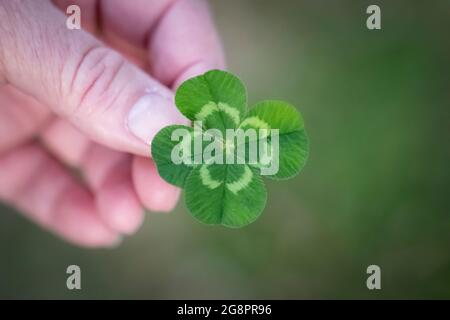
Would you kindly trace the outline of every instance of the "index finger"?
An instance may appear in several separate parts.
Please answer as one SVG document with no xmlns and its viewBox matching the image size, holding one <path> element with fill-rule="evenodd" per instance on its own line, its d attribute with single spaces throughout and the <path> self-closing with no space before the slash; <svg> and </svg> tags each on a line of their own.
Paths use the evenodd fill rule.
<svg viewBox="0 0 450 320">
<path fill-rule="evenodd" d="M 200 0 L 192 0 L 190 1 L 175 1 L 164 13 L 150 36 L 148 43 L 148 50 L 150 57 L 152 72 L 160 81 L 173 88 L 175 88 L 185 80 L 193 76 L 203 73 L 208 70 L 217 68 L 222 69 L 225 67 L 224 56 L 221 43 L 215 27 L 212 20 L 209 8 L 206 1 Z"/>
<path fill-rule="evenodd" d="M 107 37 L 119 37 L 132 45 L 146 50 L 152 75 L 164 84 L 175 89 L 181 82 L 193 76 L 215 68 L 223 69 L 225 67 L 222 46 L 216 29 L 213 22 L 207 2 L 203 0 L 157 0 L 150 2 L 143 0 L 128 1 L 116 0 L 111 0 L 98 7 L 98 13 L 101 18 L 101 27 L 103 35 Z"/>
</svg>

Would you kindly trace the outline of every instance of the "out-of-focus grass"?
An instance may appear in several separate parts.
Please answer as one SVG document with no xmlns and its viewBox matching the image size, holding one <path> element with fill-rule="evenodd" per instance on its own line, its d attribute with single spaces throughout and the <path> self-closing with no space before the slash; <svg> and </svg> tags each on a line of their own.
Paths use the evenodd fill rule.
<svg viewBox="0 0 450 320">
<path fill-rule="evenodd" d="M 304 116 L 311 143 L 311 154 L 305 169 L 296 179 L 280 183 L 267 183 L 269 190 L 268 204 L 262 218 L 247 228 L 235 230 L 203 226 L 188 215 L 182 202 L 174 213 L 167 215 L 149 214 L 142 229 L 117 249 L 92 251 L 75 248 L 46 233 L 5 207 L 0 209 L 0 297 L 13 298 L 371 298 L 411 298 L 450 297 L 450 213 L 448 199 L 450 188 L 449 157 L 450 117 L 449 106 L 450 44 L 446 33 L 450 28 L 450 4 L 446 1 L 423 3 L 408 1 L 378 1 L 382 11 L 382 31 L 368 31 L 365 26 L 365 10 L 370 3 L 362 1 L 336 1 L 325 4 L 312 1 L 216 1 L 212 4 L 227 53 L 230 69 L 241 77 L 248 86 L 250 103 L 269 98 L 288 100 L 298 106 Z M 65 288 L 65 270 L 68 264 L 79 264 L 82 269 L 82 291 L 73 293 Z M 377 263 L 382 268 L 382 291 L 375 292 L 366 290 L 366 266 Z"/>
</svg>

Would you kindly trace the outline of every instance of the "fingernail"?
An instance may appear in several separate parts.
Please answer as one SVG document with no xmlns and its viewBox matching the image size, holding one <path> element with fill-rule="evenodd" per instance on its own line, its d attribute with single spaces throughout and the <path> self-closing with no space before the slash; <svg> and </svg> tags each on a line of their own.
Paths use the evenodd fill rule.
<svg viewBox="0 0 450 320">
<path fill-rule="evenodd" d="M 147 144 L 150 144 L 153 138 L 159 130 L 166 126 L 176 124 L 185 124 L 186 120 L 176 108 L 172 101 L 168 98 L 162 96 L 157 93 L 148 93 L 141 97 L 132 107 L 128 116 L 127 125 L 130 132 L 135 136 Z"/>
<path fill-rule="evenodd" d="M 170 185 L 165 188 L 162 188 L 158 190 L 153 190 L 152 197 L 152 204 L 150 208 L 152 211 L 161 212 L 171 212 L 175 207 L 178 201 L 180 194 L 180 189 L 176 187 Z"/>
<path fill-rule="evenodd" d="M 138 228 L 142 225 L 144 216 L 141 214 L 142 210 L 136 211 L 132 210 L 135 212 L 121 210 L 123 208 L 117 208 L 120 210 L 110 212 L 109 221 L 108 221 L 111 228 L 127 235 L 130 235 L 136 232 Z"/>
</svg>

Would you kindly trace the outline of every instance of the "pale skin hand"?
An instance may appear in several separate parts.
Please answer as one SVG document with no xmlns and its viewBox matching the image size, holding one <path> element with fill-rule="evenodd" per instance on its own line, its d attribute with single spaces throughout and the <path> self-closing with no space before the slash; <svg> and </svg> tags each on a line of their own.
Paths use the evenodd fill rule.
<svg viewBox="0 0 450 320">
<path fill-rule="evenodd" d="M 149 143 L 156 132 L 164 126 L 175 123 L 186 123 L 173 104 L 173 91 L 183 80 L 210 69 L 224 67 L 222 50 L 205 1 L 201 0 L 106 0 L 16 1 L 0 0 L 0 200 L 14 206 L 32 220 L 73 243 L 89 247 L 111 246 L 116 244 L 123 234 L 133 234 L 143 221 L 143 207 L 155 211 L 171 211 L 177 202 L 179 190 L 167 184 L 159 177 L 149 156 Z M 83 30 L 67 30 L 65 10 L 71 4 L 80 5 Z M 75 178 L 68 167 L 75 167 L 82 173 L 83 179 Z"/>
</svg>

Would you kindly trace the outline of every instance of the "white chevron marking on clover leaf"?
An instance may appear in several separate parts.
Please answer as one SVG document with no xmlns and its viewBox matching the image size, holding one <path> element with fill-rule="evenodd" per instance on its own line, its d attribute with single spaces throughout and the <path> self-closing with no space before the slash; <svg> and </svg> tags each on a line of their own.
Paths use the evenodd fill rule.
<svg viewBox="0 0 450 320">
<path fill-rule="evenodd" d="M 230 116 L 230 117 L 236 125 L 239 125 L 240 121 L 240 114 L 238 109 L 232 107 L 225 103 L 221 102 L 217 104 L 211 101 L 202 107 L 202 108 L 195 116 L 196 120 L 203 121 L 208 117 L 215 112 L 222 111 Z"/>
<path fill-rule="evenodd" d="M 236 194 L 241 190 L 246 188 L 251 182 L 253 177 L 253 173 L 249 167 L 245 165 L 245 169 L 244 172 L 240 178 L 238 180 L 231 183 L 227 183 L 226 186 L 232 193 Z"/>
<path fill-rule="evenodd" d="M 240 121 L 240 114 L 238 109 L 232 107 L 225 103 L 219 102 L 218 104 L 219 110 L 223 111 L 224 112 L 230 116 L 235 124 L 238 125 L 239 125 Z"/>
<path fill-rule="evenodd" d="M 200 169 L 200 176 L 202 184 L 208 188 L 212 190 L 217 188 L 218 187 L 222 184 L 222 181 L 218 181 L 213 179 L 206 165 L 202 165 Z"/>
<path fill-rule="evenodd" d="M 212 102 L 208 102 L 208 103 L 204 105 L 201 109 L 195 116 L 195 118 L 199 121 L 203 121 L 209 116 L 215 112 L 219 110 L 216 103 Z"/>
<path fill-rule="evenodd" d="M 261 129 L 265 129 L 269 130 L 270 129 L 270 125 L 268 123 L 256 116 L 252 116 L 254 117 L 249 117 L 244 120 L 240 125 L 239 127 L 243 127 L 247 125 Z"/>
</svg>

